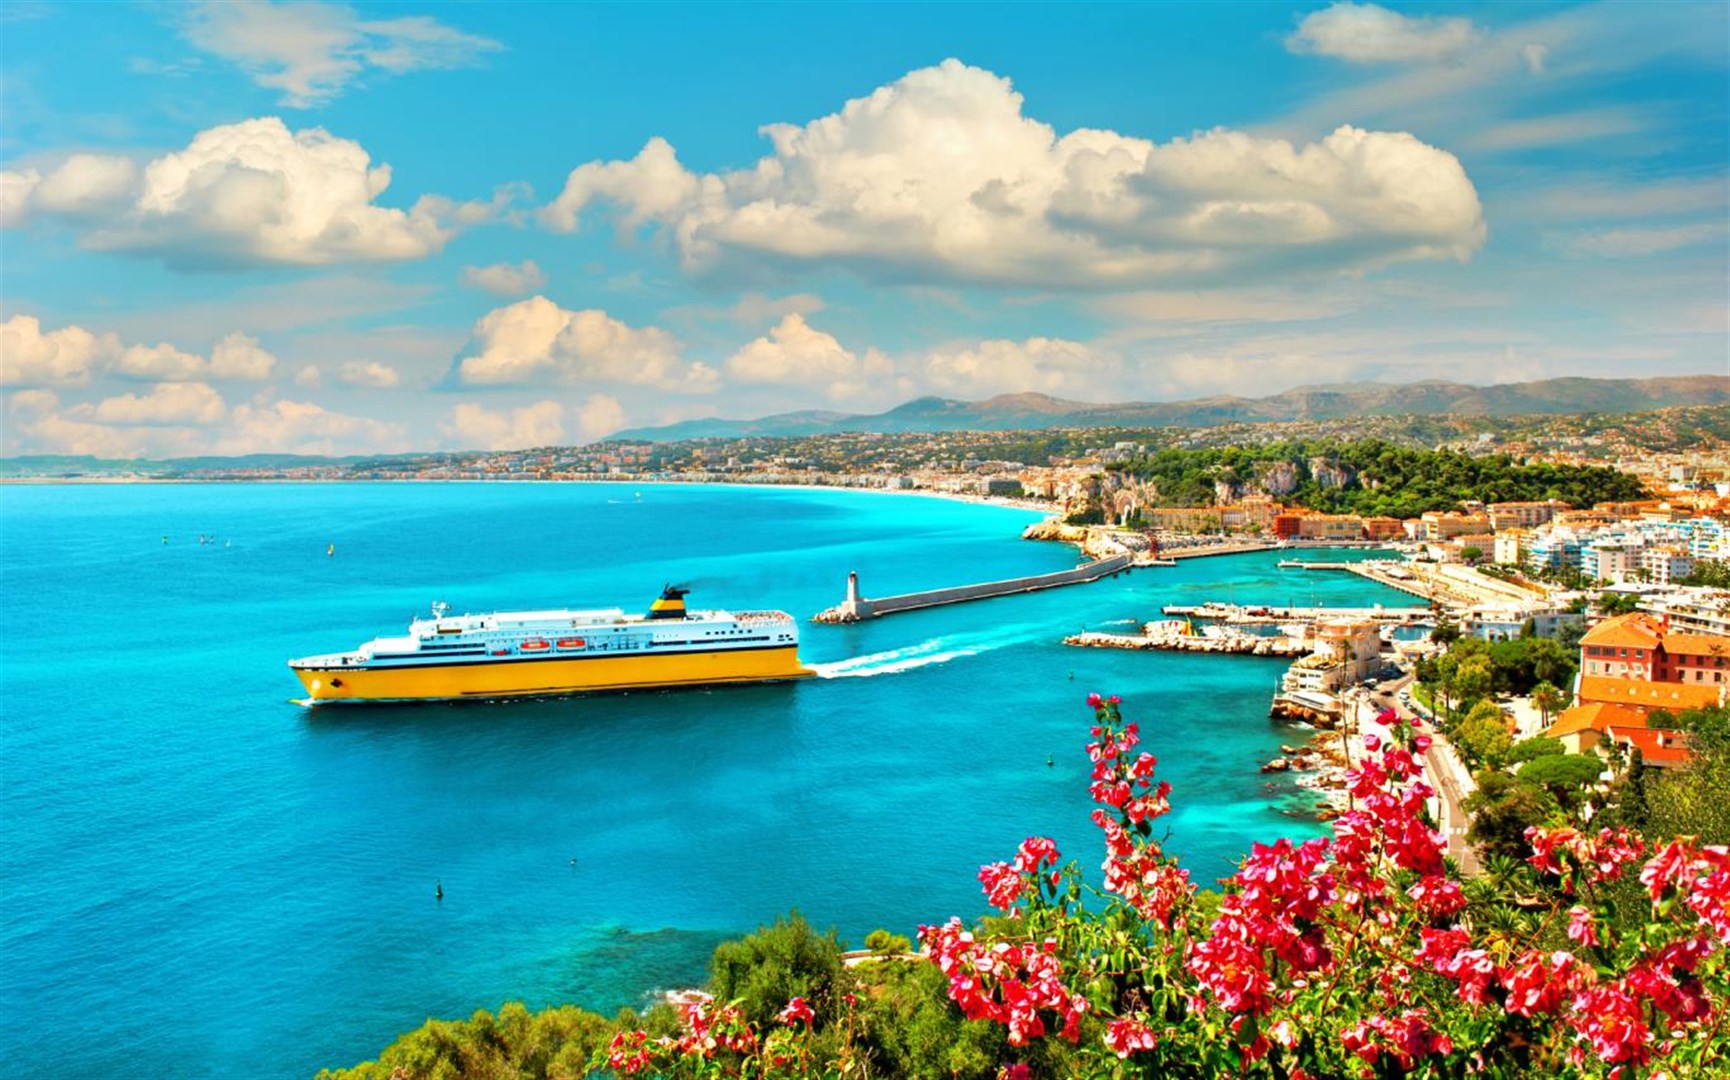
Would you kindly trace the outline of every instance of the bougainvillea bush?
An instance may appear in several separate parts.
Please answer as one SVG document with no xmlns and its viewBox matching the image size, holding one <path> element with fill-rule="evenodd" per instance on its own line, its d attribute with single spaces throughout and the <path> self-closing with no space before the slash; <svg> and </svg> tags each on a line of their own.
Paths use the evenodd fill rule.
<svg viewBox="0 0 1730 1080">
<path fill-rule="evenodd" d="M 955 1010 L 1007 1031 L 1000 1076 L 1187 1077 L 1715 1077 L 1730 1076 L 1730 1029 L 1725 1018 L 1730 938 L 1730 851 L 1682 837 L 1654 846 L 1628 830 L 1560 824 L 1530 831 L 1531 857 L 1463 883 L 1444 860 L 1445 840 L 1429 823 L 1420 760 L 1429 740 L 1386 712 L 1348 778 L 1351 801 L 1328 839 L 1256 845 L 1218 896 L 1202 892 L 1160 844 L 1156 822 L 1169 811 L 1170 786 L 1155 779 L 1156 758 L 1140 749 L 1138 727 L 1121 719 L 1118 699 L 1092 696 L 1091 793 L 1106 855 L 1097 875 L 1063 858 L 1050 839 L 1029 837 L 1011 859 L 980 868 L 984 898 L 998 913 L 971 926 L 957 917 L 919 929 L 924 958 L 940 969 Z M 696 1076 L 865 1075 L 869 1063 L 853 1051 L 854 997 L 842 1003 L 819 1038 L 809 1004 L 795 997 L 777 1020 L 754 1027 L 730 1004 L 698 996 L 683 1005 L 679 1035 L 623 1031 L 595 1056 L 593 1067 L 625 1074 Z"/>
</svg>

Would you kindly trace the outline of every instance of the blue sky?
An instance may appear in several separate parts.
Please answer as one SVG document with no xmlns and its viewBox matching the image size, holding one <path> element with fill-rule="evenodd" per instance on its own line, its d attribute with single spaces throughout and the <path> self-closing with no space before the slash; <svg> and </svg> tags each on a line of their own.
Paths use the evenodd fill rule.
<svg viewBox="0 0 1730 1080">
<path fill-rule="evenodd" d="M 6 4 L 0 14 L 0 451 L 148 455 L 496 448 L 588 441 L 629 426 L 800 409 L 876 411 L 924 393 L 970 398 L 1029 389 L 1091 402 L 1267 394 L 1298 385 L 1354 380 L 1502 382 L 1544 377 L 1730 373 L 1730 9 L 1719 3 L 1416 5 L 1244 3 L 1195 5 L 275 4 Z"/>
</svg>

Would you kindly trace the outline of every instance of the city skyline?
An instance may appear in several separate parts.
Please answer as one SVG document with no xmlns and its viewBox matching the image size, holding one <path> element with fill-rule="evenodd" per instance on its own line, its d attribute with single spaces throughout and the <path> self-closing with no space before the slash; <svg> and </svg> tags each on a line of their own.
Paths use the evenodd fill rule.
<svg viewBox="0 0 1730 1080">
<path fill-rule="evenodd" d="M 1501 382 L 1554 377 L 1727 373 L 1726 11 L 1719 5 L 1290 5 L 938 8 L 718 6 L 613 7 L 282 5 L 257 2 L 175 7 L 8 5 L 0 93 L 0 253 L 6 453 L 174 454 L 482 449 L 589 441 L 625 427 L 812 408 L 869 413 L 926 392 L 970 399 L 1031 389 L 1081 401 L 1167 400 L 1350 380 Z"/>
</svg>

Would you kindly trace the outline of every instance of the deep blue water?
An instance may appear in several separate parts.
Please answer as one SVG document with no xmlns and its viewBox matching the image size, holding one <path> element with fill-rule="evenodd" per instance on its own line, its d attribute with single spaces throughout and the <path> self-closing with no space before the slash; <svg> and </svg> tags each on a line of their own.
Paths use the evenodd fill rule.
<svg viewBox="0 0 1730 1080">
<path fill-rule="evenodd" d="M 296 1076 L 365 1059 L 428 1016 L 455 1018 L 514 999 L 611 1011 L 661 988 L 700 983 L 711 947 L 794 907 L 855 943 L 879 925 L 911 936 L 918 925 L 982 910 L 975 870 L 1037 832 L 1092 868 L 1103 854 L 1087 815 L 1087 690 L 1121 693 L 1174 787 L 1170 845 L 1203 883 L 1226 874 L 1249 842 L 1320 831 L 1289 810 L 1308 801 L 1256 771 L 1290 735 L 1265 717 L 1282 661 L 1064 648 L 1063 634 L 1154 619 L 1163 603 L 1405 603 L 1407 598 L 1349 575 L 1277 570 L 1273 553 L 1194 560 L 1086 586 L 906 614 L 852 627 L 803 626 L 802 655 L 827 676 L 794 685 L 511 703 L 302 709 L 285 659 L 396 632 L 437 598 L 460 610 L 647 604 L 667 580 L 691 583 L 694 607 L 781 607 L 803 618 L 841 599 L 846 571 L 859 569 L 867 596 L 1073 566 L 1073 549 L 1014 539 L 1033 513 L 931 499 L 858 493 L 665 486 L 499 484 L 0 486 L 0 999 L 0 1058 L 13 1076 Z"/>
</svg>

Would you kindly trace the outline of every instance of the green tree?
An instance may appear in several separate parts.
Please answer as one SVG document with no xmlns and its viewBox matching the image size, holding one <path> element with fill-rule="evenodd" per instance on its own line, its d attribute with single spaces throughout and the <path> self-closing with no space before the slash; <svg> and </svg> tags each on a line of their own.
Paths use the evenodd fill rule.
<svg viewBox="0 0 1730 1080">
<path fill-rule="evenodd" d="M 1546 729 L 1550 724 L 1550 716 L 1566 708 L 1571 697 L 1549 681 L 1542 681 L 1531 690 L 1531 702 L 1540 712 Z"/>
<path fill-rule="evenodd" d="M 1559 739 L 1546 737 L 1537 737 L 1524 740 L 1513 744 L 1505 758 L 1505 764 L 1512 765 L 1527 762 L 1539 757 L 1566 754 L 1565 746 Z"/>
<path fill-rule="evenodd" d="M 1501 709 L 1491 701 L 1479 701 L 1460 723 L 1453 735 L 1453 742 L 1472 760 L 1494 767 L 1500 767 L 1511 745 L 1506 718 Z"/>
<path fill-rule="evenodd" d="M 1571 812 L 1579 805 L 1581 796 L 1585 789 L 1595 785 L 1605 766 L 1603 760 L 1592 754 L 1555 754 L 1537 757 L 1525 764 L 1516 776 L 1522 783 L 1542 787 L 1563 809 Z"/>
<path fill-rule="evenodd" d="M 760 1025 L 771 1023 L 793 996 L 804 997 L 817 1015 L 819 1028 L 837 1017 L 841 998 L 850 983 L 842 961 L 842 947 L 833 928 L 820 936 L 796 910 L 740 940 L 721 944 L 712 955 L 710 990 L 719 1002 L 738 1001 L 748 1021 Z"/>
<path fill-rule="evenodd" d="M 1466 838 L 1487 858 L 1499 857 L 1521 861 L 1532 853 L 1524 832 L 1528 827 L 1542 824 L 1556 808 L 1544 789 L 1521 783 L 1517 778 L 1496 770 L 1487 770 L 1477 776 L 1477 789 L 1465 798 L 1464 806 L 1472 817 Z"/>
</svg>

